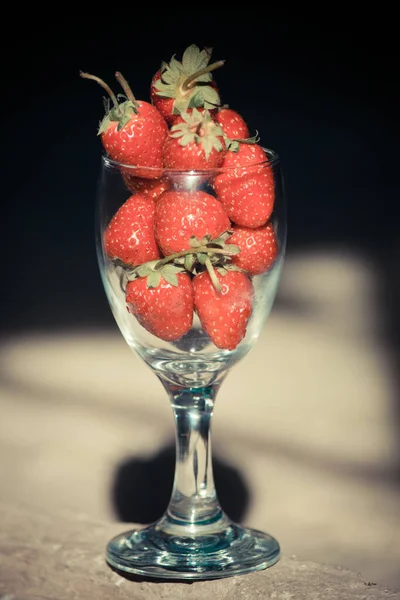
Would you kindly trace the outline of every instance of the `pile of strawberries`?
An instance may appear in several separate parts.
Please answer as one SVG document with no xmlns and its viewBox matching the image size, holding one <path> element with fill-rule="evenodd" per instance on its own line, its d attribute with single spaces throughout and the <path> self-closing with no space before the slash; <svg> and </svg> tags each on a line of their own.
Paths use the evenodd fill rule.
<svg viewBox="0 0 400 600">
<path fill-rule="evenodd" d="M 125 93 L 116 96 L 109 86 L 96 76 L 81 72 L 82 77 L 97 81 L 107 92 L 106 113 L 98 131 L 108 158 L 118 163 L 126 188 L 131 194 L 110 221 L 104 234 L 104 249 L 109 258 L 124 268 L 127 279 L 126 300 L 128 309 L 148 331 L 164 341 L 176 341 L 190 331 L 195 311 L 203 328 L 217 348 L 233 350 L 244 337 L 253 306 L 254 294 L 252 278 L 271 269 L 278 253 L 278 245 L 270 219 L 274 205 L 274 174 L 266 154 L 255 138 L 251 138 L 246 123 L 236 111 L 222 105 L 212 72 L 223 65 L 224 60 L 209 64 L 211 51 L 193 45 L 186 49 L 180 62 L 173 56 L 170 63 L 164 63 L 152 79 L 150 90 L 151 103 L 136 100 L 125 78 L 117 71 L 116 78 Z"/>
</svg>

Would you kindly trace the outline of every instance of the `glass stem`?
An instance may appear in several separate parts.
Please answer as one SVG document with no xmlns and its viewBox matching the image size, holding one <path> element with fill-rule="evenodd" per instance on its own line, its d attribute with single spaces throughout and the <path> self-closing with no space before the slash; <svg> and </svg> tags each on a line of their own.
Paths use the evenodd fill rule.
<svg viewBox="0 0 400 600">
<path fill-rule="evenodd" d="M 174 415 L 176 428 L 176 456 L 175 475 L 171 499 L 165 517 L 171 525 L 186 527 L 186 531 L 190 530 L 198 532 L 204 528 L 219 522 L 223 526 L 224 517 L 218 501 L 214 484 L 211 449 L 211 422 L 216 394 L 219 384 L 203 388 L 182 388 L 169 383 L 163 382 L 169 394 Z"/>
</svg>

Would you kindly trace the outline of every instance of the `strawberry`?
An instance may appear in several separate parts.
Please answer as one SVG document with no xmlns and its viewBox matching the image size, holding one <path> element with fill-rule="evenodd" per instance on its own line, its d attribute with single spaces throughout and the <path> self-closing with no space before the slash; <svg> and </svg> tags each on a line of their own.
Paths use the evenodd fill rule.
<svg viewBox="0 0 400 600">
<path fill-rule="evenodd" d="M 236 224 L 246 227 L 257 228 L 264 225 L 269 219 L 273 209 L 275 196 L 274 177 L 273 170 L 263 149 L 257 144 L 235 143 L 238 150 L 233 150 L 232 144 L 225 156 L 222 166 L 223 172 L 214 177 L 213 186 L 218 198 L 224 206 L 230 219 Z"/>
<path fill-rule="evenodd" d="M 251 177 L 245 177 L 233 180 L 226 186 L 219 190 L 218 198 L 224 206 L 226 211 L 233 223 L 246 227 L 255 228 L 262 226 L 269 220 L 274 206 L 274 182 L 272 170 L 264 174 Z"/>
<path fill-rule="evenodd" d="M 159 179 L 149 179 L 137 177 L 125 170 L 123 173 L 123 179 L 127 188 L 132 192 L 138 192 L 151 198 L 157 200 L 163 192 L 171 188 L 172 184 L 171 180 L 164 176 Z"/>
<path fill-rule="evenodd" d="M 242 117 L 235 111 L 227 107 L 221 107 L 216 114 L 214 118 L 215 120 L 221 127 L 226 136 L 230 139 L 246 139 L 250 137 L 250 134 L 246 123 Z"/>
<path fill-rule="evenodd" d="M 135 172 L 136 176 L 152 179 L 160 177 L 163 164 L 162 157 L 162 149 L 168 133 L 168 127 L 160 112 L 150 103 L 136 100 L 128 84 L 121 74 L 117 72 L 116 77 L 121 84 L 128 98 L 123 102 L 119 104 L 117 98 L 109 86 L 99 78 L 86 73 L 81 73 L 81 77 L 94 80 L 100 84 L 108 93 L 113 103 L 112 109 L 107 101 L 106 106 L 106 114 L 101 123 L 98 133 L 101 137 L 102 143 L 108 155 L 112 160 L 122 164 L 145 168 L 137 168 Z"/>
<path fill-rule="evenodd" d="M 190 113 L 181 113 L 172 127 L 163 147 L 164 166 L 171 169 L 190 170 L 205 170 L 219 167 L 223 162 L 226 151 L 223 130 L 212 119 L 209 111 L 205 110 L 201 113 L 196 108 Z"/>
<path fill-rule="evenodd" d="M 278 246 L 274 230 L 270 223 L 265 226 L 253 229 L 236 225 L 232 227 L 233 233 L 229 239 L 229 243 L 240 247 L 240 252 L 232 257 L 232 262 L 238 267 L 251 275 L 261 274 L 267 271 L 273 264 L 278 254 Z"/>
<path fill-rule="evenodd" d="M 165 96 L 159 96 L 157 91 L 157 86 L 163 84 L 162 78 L 162 74 L 161 70 L 158 70 L 153 77 L 151 82 L 150 93 L 151 102 L 157 109 L 161 114 L 169 126 L 170 126 L 178 115 L 173 113 L 174 98 Z"/>
<path fill-rule="evenodd" d="M 194 304 L 202 326 L 217 348 L 231 350 L 235 349 L 245 335 L 248 321 L 252 312 L 253 288 L 251 281 L 245 274 L 237 271 L 229 271 L 223 276 L 217 270 L 215 274 L 222 287 L 221 291 L 217 291 L 208 272 L 205 271 L 195 276 L 193 281 L 194 297 Z"/>
<path fill-rule="evenodd" d="M 183 272 L 173 275 L 177 281 L 171 283 L 171 273 L 169 276 L 165 273 L 169 281 L 159 272 L 149 270 L 158 278 L 158 282 L 149 281 L 149 277 L 141 276 L 128 283 L 126 289 L 126 299 L 128 311 L 135 316 L 141 325 L 148 331 L 157 337 L 165 341 L 171 341 L 179 339 L 190 330 L 193 320 L 193 292 L 192 283 L 189 275 Z M 142 272 L 146 265 L 141 265 Z M 172 264 L 168 266 L 173 268 Z"/>
<path fill-rule="evenodd" d="M 104 236 L 104 245 L 106 253 L 110 258 L 115 259 L 117 258 L 123 262 L 134 266 L 160 257 L 159 250 L 154 237 L 153 227 L 155 208 L 155 201 L 145 195 L 137 193 L 130 197 L 119 209 L 110 222 L 106 229 Z"/>
<path fill-rule="evenodd" d="M 232 180 L 236 180 L 241 177 L 247 176 L 251 176 L 264 173 L 265 167 L 269 160 L 263 148 L 258 144 L 251 141 L 256 138 L 250 138 L 248 143 L 232 141 L 229 145 L 229 149 L 224 158 L 222 166 L 226 171 L 218 175 L 214 180 L 214 186 L 216 190 Z"/>
<path fill-rule="evenodd" d="M 173 56 L 170 63 L 163 63 L 160 70 L 153 76 L 150 92 L 151 100 L 169 124 L 173 123 L 176 116 L 190 108 L 195 107 L 199 108 L 203 107 L 211 110 L 215 109 L 220 103 L 219 95 L 215 85 L 213 85 L 211 72 L 223 65 L 225 61 L 219 61 L 210 65 L 211 49 L 207 48 L 201 51 L 196 45 L 191 45 L 184 51 L 181 62 Z"/>
<path fill-rule="evenodd" d="M 165 256 L 189 249 L 191 236 L 195 236 L 200 239 L 209 234 L 213 239 L 230 227 L 229 219 L 221 203 L 213 196 L 200 190 L 192 191 L 169 190 L 163 193 L 156 205 L 154 224 L 155 237 L 161 250 Z"/>
</svg>

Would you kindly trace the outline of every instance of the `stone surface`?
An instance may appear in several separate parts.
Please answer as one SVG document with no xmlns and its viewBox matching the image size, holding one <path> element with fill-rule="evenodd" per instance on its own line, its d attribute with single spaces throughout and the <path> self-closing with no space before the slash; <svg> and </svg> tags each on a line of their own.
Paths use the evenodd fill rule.
<svg viewBox="0 0 400 600">
<path fill-rule="evenodd" d="M 1 504 L 0 509 L 1 532 L 0 537 L 0 600 L 146 600 L 176 600 L 183 598 L 190 600 L 215 598 L 221 600 L 389 600 L 400 599 L 400 592 L 382 587 L 342 568 L 299 561 L 293 558 L 283 557 L 278 564 L 262 572 L 219 580 L 187 583 L 155 582 L 125 578 L 112 571 L 104 561 L 104 547 L 110 537 L 126 528 L 126 524 L 96 522 L 86 515 L 63 511 L 55 514 L 35 511 L 28 507 L 19 508 Z"/>
</svg>

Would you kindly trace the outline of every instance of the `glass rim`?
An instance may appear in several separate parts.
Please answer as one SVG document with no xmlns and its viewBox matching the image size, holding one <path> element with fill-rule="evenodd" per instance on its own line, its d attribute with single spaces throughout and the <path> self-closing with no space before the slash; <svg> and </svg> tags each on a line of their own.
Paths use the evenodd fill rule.
<svg viewBox="0 0 400 600">
<path fill-rule="evenodd" d="M 251 168 L 266 166 L 272 167 L 279 163 L 279 155 L 273 150 L 268 148 L 262 147 L 268 158 L 265 160 L 247 164 L 242 166 L 218 167 L 200 170 L 176 169 L 161 167 L 155 167 L 136 165 L 128 165 L 112 159 L 107 154 L 102 154 L 102 161 L 105 166 L 131 171 L 132 175 L 134 175 L 135 171 L 147 171 L 150 173 L 161 173 L 160 178 L 164 175 L 185 175 L 190 176 L 203 175 L 213 175 L 235 171 L 245 171 Z M 142 173 L 139 177 L 143 177 Z"/>
</svg>

